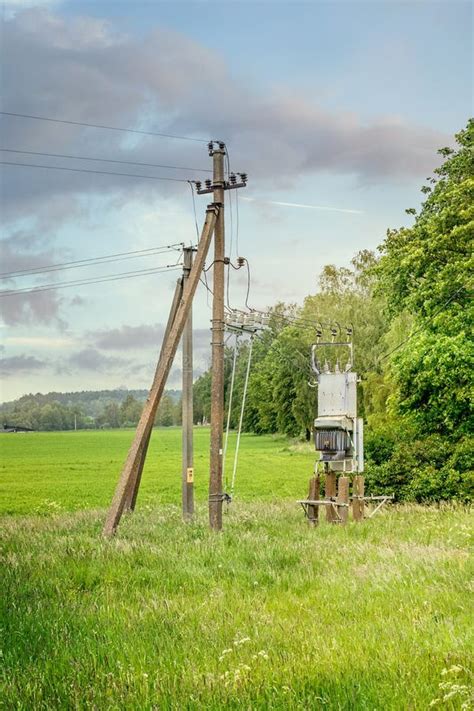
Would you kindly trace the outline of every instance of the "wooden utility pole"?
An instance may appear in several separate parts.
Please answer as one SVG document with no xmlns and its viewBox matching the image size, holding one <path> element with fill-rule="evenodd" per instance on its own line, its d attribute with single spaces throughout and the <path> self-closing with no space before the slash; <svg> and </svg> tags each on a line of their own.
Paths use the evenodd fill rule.
<svg viewBox="0 0 474 711">
<path fill-rule="evenodd" d="M 132 478 L 132 482 L 128 490 L 124 506 L 124 512 L 134 511 L 138 492 L 140 486 L 143 469 L 151 437 L 152 429 L 150 429 L 149 435 L 139 458 L 136 463 L 136 470 L 133 474 Z M 179 305 L 183 294 L 183 277 L 180 277 L 177 281 L 172 303 L 167 323 L 164 334 L 158 362 L 160 362 L 163 356 L 165 345 L 168 339 L 170 331 L 174 323 Z"/>
<path fill-rule="evenodd" d="M 120 521 L 122 515 L 129 490 L 134 487 L 139 468 L 140 462 L 148 442 L 154 419 L 178 345 L 188 317 L 194 295 L 197 288 L 220 210 L 220 205 L 212 204 L 207 207 L 206 216 L 199 243 L 196 256 L 183 292 L 178 308 L 175 319 L 167 340 L 163 345 L 162 354 L 157 365 L 153 382 L 139 422 L 108 513 L 103 531 L 103 535 L 108 537 L 114 534 Z"/>
<path fill-rule="evenodd" d="M 222 530 L 222 509 L 223 501 L 222 478 L 223 442 L 224 399 L 224 267 L 225 245 L 224 204 L 224 165 L 225 147 L 224 143 L 218 143 L 216 148 L 212 144 L 214 203 L 221 206 L 216 220 L 214 242 L 213 288 L 212 333 L 211 347 L 212 351 L 211 417 L 210 468 L 209 491 L 209 522 L 212 529 L 217 530 Z"/>
<path fill-rule="evenodd" d="M 182 505 L 183 515 L 185 519 L 191 518 L 194 512 L 194 477 L 193 454 L 193 328 L 192 307 L 191 305 L 182 336 Z M 187 246 L 184 250 L 184 266 L 183 283 L 186 284 L 192 265 L 194 248 Z"/>
</svg>

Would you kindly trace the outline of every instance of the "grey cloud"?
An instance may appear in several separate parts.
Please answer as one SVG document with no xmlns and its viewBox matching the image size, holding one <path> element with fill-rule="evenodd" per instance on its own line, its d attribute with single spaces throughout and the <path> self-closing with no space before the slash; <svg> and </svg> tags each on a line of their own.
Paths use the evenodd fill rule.
<svg viewBox="0 0 474 711">
<path fill-rule="evenodd" d="M 1 270 L 3 274 L 32 268 L 54 263 L 64 252 L 57 250 L 53 245 L 48 245 L 40 233 L 29 231 L 17 231 L 0 241 L 0 256 Z M 0 313 L 6 325 L 15 325 L 19 323 L 36 323 L 49 324 L 53 323 L 63 329 L 66 325 L 60 314 L 62 299 L 53 291 L 45 291 L 7 296 L 1 296 L 0 301 Z M 32 276 L 17 278 L 3 278 L 0 292 L 23 287 L 36 286 L 45 277 Z M 53 276 L 48 275 L 49 282 Z"/>
<path fill-rule="evenodd" d="M 30 372 L 40 370 L 46 367 L 47 363 L 33 356 L 22 355 L 12 356 L 6 358 L 2 358 L 0 364 L 0 372 L 3 377 L 7 377 L 20 375 L 24 373 L 32 373 Z"/>
<path fill-rule="evenodd" d="M 98 348 L 109 350 L 114 350 L 135 349 L 147 346 L 160 346 L 165 328 L 161 324 L 147 325 L 142 325 L 134 326 L 124 325 L 119 328 L 98 330 L 89 333 L 88 336 Z"/>
<path fill-rule="evenodd" d="M 50 264 L 55 259 L 55 250 L 50 246 L 43 245 L 41 238 L 30 231 L 18 230 L 5 238 L 0 240 L 0 261 L 2 274 L 34 268 Z M 11 282 L 13 279 L 3 279 L 4 282 Z"/>
<path fill-rule="evenodd" d="M 102 329 L 88 332 L 85 337 L 97 348 L 105 350 L 131 350 L 152 347 L 156 349 L 161 346 L 164 333 L 164 328 L 162 324 L 142 324 L 137 326 L 129 325 L 123 325 L 117 328 L 109 329 Z M 194 329 L 193 333 L 194 343 L 194 349 L 197 353 L 210 350 L 210 344 L 211 338 L 210 329 Z"/>
<path fill-rule="evenodd" d="M 68 357 L 67 364 L 75 369 L 99 372 L 110 372 L 110 370 L 118 370 L 129 365 L 131 361 L 122 358 L 104 355 L 94 348 L 86 348 Z"/>
<path fill-rule="evenodd" d="M 5 324 L 13 326 L 19 324 L 53 324 L 63 330 L 67 327 L 66 321 L 60 317 L 61 303 L 61 298 L 57 295 L 55 291 L 45 291 L 7 296 L 0 298 L 0 314 Z"/>
<path fill-rule="evenodd" d="M 410 125 L 390 116 L 366 122 L 348 112 L 329 112 L 309 100 L 304 93 L 259 93 L 228 74 L 222 57 L 172 30 L 155 29 L 142 38 L 117 33 L 109 23 L 89 17 L 65 18 L 44 9 L 36 8 L 19 12 L 8 24 L 3 52 L 9 59 L 2 74 L 3 106 L 15 111 L 68 118 L 78 120 L 222 138 L 230 143 L 235 170 L 247 170 L 256 182 L 261 178 L 284 187 L 300 176 L 320 171 L 350 174 L 362 180 L 424 176 L 436 165 L 435 149 L 446 142 L 446 136 L 429 128 Z M 135 160 L 197 166 L 208 164 L 205 146 L 179 141 L 160 141 L 143 137 L 132 144 L 120 133 L 2 117 L 4 140 L 8 145 L 61 152 L 128 158 L 132 152 Z M 60 205 L 72 195 L 91 191 L 127 194 L 127 199 L 152 197 L 158 188 L 164 193 L 177 190 L 175 184 L 129 181 L 119 177 L 45 172 L 10 167 L 2 192 L 7 216 L 14 217 L 25 203 L 41 210 L 46 195 Z M 49 164 L 65 164 L 49 158 Z"/>
</svg>

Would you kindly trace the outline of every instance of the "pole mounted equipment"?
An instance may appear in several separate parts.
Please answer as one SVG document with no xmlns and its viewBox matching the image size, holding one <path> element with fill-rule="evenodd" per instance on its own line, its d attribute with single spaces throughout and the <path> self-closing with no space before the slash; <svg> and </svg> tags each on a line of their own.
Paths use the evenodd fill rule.
<svg viewBox="0 0 474 711">
<path fill-rule="evenodd" d="M 203 188 L 203 181 L 195 180 L 190 182 L 195 185 L 197 195 L 202 195 L 214 192 L 219 189 L 226 191 L 228 190 L 242 188 L 247 186 L 248 176 L 245 172 L 229 173 L 227 181 L 224 177 L 224 170 L 217 181 L 215 174 L 213 180 L 205 179 Z M 226 153 L 226 146 L 224 142 L 220 141 L 209 141 L 208 146 L 209 154 L 212 158 L 216 153 L 220 153 L 224 156 Z"/>
</svg>

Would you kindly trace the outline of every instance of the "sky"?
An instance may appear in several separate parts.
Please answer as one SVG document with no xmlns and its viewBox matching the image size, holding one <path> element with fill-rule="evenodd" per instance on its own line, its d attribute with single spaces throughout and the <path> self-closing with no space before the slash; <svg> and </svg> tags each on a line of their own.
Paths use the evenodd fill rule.
<svg viewBox="0 0 474 711">
<path fill-rule="evenodd" d="M 25 269 L 196 241 L 196 222 L 189 180 L 206 178 L 211 167 L 206 140 L 225 140 L 232 170 L 248 173 L 248 187 L 226 195 L 226 236 L 228 257 L 246 256 L 252 270 L 250 306 L 264 309 L 279 301 L 300 303 L 318 289 L 318 276 L 325 264 L 348 265 L 355 252 L 380 246 L 387 230 L 410 223 L 404 209 L 421 205 L 421 187 L 439 162 L 436 149 L 450 144 L 472 114 L 472 4 L 455 0 L 398 2 L 246 0 L 149 2 L 52 0 L 13 0 L 2 3 L 0 46 L 1 111 L 176 135 L 202 140 L 185 140 L 0 115 L 1 161 L 23 165 L 0 165 L 1 255 L 1 292 L 174 265 L 181 256 L 175 247 L 154 255 L 35 275 L 5 276 Z M 150 386 L 179 268 L 122 280 L 1 296 L 1 400 L 7 401 L 27 393 Z M 204 287 L 200 287 L 194 305 L 196 376 L 208 367 L 210 306 Z M 247 273 L 231 271 L 230 305 L 244 306 L 247 283 Z M 181 179 L 167 181 L 30 167 L 35 164 Z M 57 157 L 51 154 L 175 166 L 181 170 Z M 197 227 L 202 227 L 208 196 L 195 196 Z M 180 387 L 180 360 L 178 355 L 168 384 Z"/>
</svg>

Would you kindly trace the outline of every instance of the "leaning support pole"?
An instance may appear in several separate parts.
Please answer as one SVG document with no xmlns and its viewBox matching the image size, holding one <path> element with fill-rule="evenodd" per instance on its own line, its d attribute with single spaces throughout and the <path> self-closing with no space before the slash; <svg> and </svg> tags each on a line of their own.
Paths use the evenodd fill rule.
<svg viewBox="0 0 474 711">
<path fill-rule="evenodd" d="M 141 456 L 137 461 L 136 465 L 131 477 L 124 506 L 124 512 L 132 511 L 135 509 L 138 492 L 140 486 L 143 469 L 151 436 L 152 430 L 151 428 L 147 440 L 141 452 Z M 168 320 L 164 334 L 158 362 L 159 364 L 163 356 L 164 348 L 168 339 L 171 329 L 175 320 L 179 304 L 181 300 L 183 292 L 183 279 L 181 276 L 177 281 L 170 312 Z"/>
<path fill-rule="evenodd" d="M 134 472 L 138 471 L 138 466 L 149 438 L 157 408 L 164 389 L 169 372 L 171 368 L 199 281 L 209 248 L 220 207 L 216 202 L 208 206 L 195 260 L 183 291 L 183 295 L 179 305 L 175 320 L 167 340 L 163 345 L 163 350 L 155 372 L 155 376 L 136 431 L 135 436 L 127 456 L 106 520 L 103 531 L 103 536 L 110 537 L 115 533 L 123 512 L 129 486 L 133 480 Z"/>
</svg>

